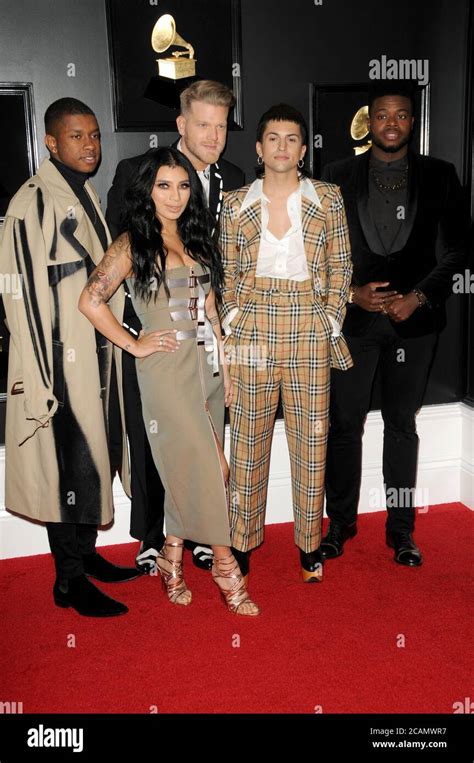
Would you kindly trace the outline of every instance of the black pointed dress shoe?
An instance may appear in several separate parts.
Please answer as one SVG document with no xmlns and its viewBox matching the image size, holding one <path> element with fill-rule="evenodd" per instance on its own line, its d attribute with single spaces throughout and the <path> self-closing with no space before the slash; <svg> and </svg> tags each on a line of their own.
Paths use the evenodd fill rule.
<svg viewBox="0 0 474 763">
<path fill-rule="evenodd" d="M 136 578 L 140 576 L 140 572 L 135 568 L 128 568 L 115 565 L 108 561 L 98 553 L 85 555 L 83 558 L 84 571 L 85 575 L 92 577 L 102 582 L 110 583 L 125 582 Z"/>
<path fill-rule="evenodd" d="M 321 540 L 320 550 L 326 560 L 336 558 L 343 554 L 344 545 L 347 540 L 354 537 L 357 533 L 357 527 L 355 523 L 350 526 L 331 521 L 326 536 Z"/>
<path fill-rule="evenodd" d="M 61 580 L 57 578 L 53 590 L 53 596 L 55 604 L 59 607 L 64 608 L 73 607 L 80 615 L 90 617 L 109 617 L 122 615 L 128 612 L 128 608 L 123 604 L 113 599 L 102 592 L 83 574 L 70 579 Z"/>
<path fill-rule="evenodd" d="M 320 550 L 320 549 L 310 552 L 303 552 L 300 548 L 300 557 L 302 577 L 304 582 L 309 583 L 322 582 L 323 576 L 323 572 L 324 558 Z"/>
<path fill-rule="evenodd" d="M 422 565 L 423 559 L 421 552 L 414 541 L 411 533 L 407 532 L 394 532 L 386 530 L 386 542 L 388 546 L 394 549 L 394 560 L 398 563 L 407 566 L 413 567 Z"/>
</svg>

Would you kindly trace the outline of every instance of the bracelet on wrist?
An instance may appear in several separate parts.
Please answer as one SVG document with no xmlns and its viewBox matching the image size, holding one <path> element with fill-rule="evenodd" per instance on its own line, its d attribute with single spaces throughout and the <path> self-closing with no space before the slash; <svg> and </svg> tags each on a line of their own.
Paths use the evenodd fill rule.
<svg viewBox="0 0 474 763">
<path fill-rule="evenodd" d="M 427 299 L 423 292 L 417 289 L 413 289 L 412 291 L 416 296 L 418 300 L 419 306 L 423 306 L 427 304 Z"/>
</svg>

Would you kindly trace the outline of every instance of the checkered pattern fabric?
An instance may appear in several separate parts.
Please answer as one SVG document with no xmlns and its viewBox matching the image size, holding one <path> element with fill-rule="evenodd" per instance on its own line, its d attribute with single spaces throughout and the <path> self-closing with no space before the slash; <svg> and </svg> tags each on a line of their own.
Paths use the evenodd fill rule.
<svg viewBox="0 0 474 763">
<path fill-rule="evenodd" d="M 321 207 L 306 197 L 302 197 L 302 226 L 309 271 L 315 293 L 327 312 L 342 326 L 352 274 L 349 235 L 342 196 L 337 186 L 319 181 L 311 181 L 319 198 Z M 222 322 L 236 306 L 241 308 L 253 287 L 261 234 L 261 204 L 259 199 L 240 213 L 240 208 L 250 186 L 248 185 L 240 189 L 226 193 L 220 223 L 220 244 L 225 272 L 221 317 Z M 330 339 L 331 366 L 345 371 L 353 365 L 345 338 L 341 335 Z"/>
<path fill-rule="evenodd" d="M 272 436 L 279 397 L 281 391 L 286 431 L 290 455 L 296 544 L 305 551 L 315 550 L 320 543 L 330 381 L 329 340 L 332 328 L 322 306 L 316 302 L 312 287 L 306 282 L 259 278 L 258 283 L 239 317 L 226 346 L 234 388 L 234 401 L 230 409 L 231 455 L 230 465 L 231 533 L 233 545 L 242 551 L 261 544 L 263 537 Z"/>
<path fill-rule="evenodd" d="M 234 384 L 234 401 L 230 410 L 231 437 L 230 482 L 232 544 L 238 549 L 245 551 L 258 546 L 263 539 L 272 434 L 279 397 L 281 393 L 290 456 L 296 545 L 308 553 L 320 546 L 331 365 L 344 371 L 352 366 L 352 360 L 343 335 L 334 337 L 329 314 L 342 326 L 352 271 L 347 224 L 341 194 L 335 185 L 313 181 L 321 206 L 306 197 L 302 197 L 302 224 L 310 281 L 299 281 L 255 277 L 261 230 L 261 205 L 260 200 L 239 211 L 250 186 L 228 193 L 223 205 L 220 239 L 225 275 L 221 316 L 223 321 L 237 307 L 239 312 L 231 325 L 232 333 L 225 343 Z"/>
</svg>

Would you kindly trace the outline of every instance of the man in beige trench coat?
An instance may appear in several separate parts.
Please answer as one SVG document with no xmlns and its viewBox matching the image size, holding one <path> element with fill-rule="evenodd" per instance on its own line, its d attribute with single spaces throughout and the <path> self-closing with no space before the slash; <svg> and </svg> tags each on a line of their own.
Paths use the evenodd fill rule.
<svg viewBox="0 0 474 763">
<path fill-rule="evenodd" d="M 11 333 L 8 375 L 6 437 L 6 509 L 24 517 L 45 522 L 57 576 L 52 595 L 57 606 L 72 607 L 82 615 L 101 617 L 127 613 L 127 607 L 107 596 L 89 581 L 89 576 L 104 582 L 120 582 L 137 577 L 137 570 L 117 567 L 96 553 L 97 526 L 109 523 L 114 518 L 107 440 L 107 408 L 113 348 L 77 309 L 78 300 L 89 275 L 111 241 L 96 193 L 88 179 L 99 163 L 101 153 L 99 125 L 91 109 L 74 98 L 63 98 L 50 105 L 45 114 L 46 143 L 50 156 L 16 194 L 7 209 L 0 250 L 0 271 L 22 288 L 3 295 L 8 326 Z M 123 311 L 123 293 L 119 291 L 112 301 L 119 316 Z M 120 374 L 120 356 L 116 367 Z"/>
</svg>

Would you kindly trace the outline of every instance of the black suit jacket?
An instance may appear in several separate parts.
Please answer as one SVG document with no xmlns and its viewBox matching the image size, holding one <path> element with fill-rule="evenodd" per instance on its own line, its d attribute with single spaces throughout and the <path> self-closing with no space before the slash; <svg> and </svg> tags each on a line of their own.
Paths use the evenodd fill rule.
<svg viewBox="0 0 474 763">
<path fill-rule="evenodd" d="M 113 239 L 120 235 L 124 208 L 124 196 L 131 179 L 145 157 L 146 153 L 141 155 L 125 159 L 119 162 L 112 185 L 108 193 L 107 200 L 106 220 Z M 223 159 L 219 159 L 217 163 L 210 166 L 210 181 L 209 208 L 212 215 L 218 220 L 221 209 L 222 191 L 234 190 L 245 185 L 245 175 L 239 167 Z M 176 149 L 178 141 L 171 145 Z"/>
<path fill-rule="evenodd" d="M 415 310 L 408 320 L 392 324 L 400 337 L 419 336 L 442 329 L 446 323 L 445 301 L 452 292 L 453 275 L 464 268 L 469 219 L 462 188 L 453 165 L 438 159 L 409 153 L 408 200 L 405 220 L 396 242 L 396 249 L 388 257 L 375 252 L 378 247 L 375 228 L 369 209 L 368 175 L 370 151 L 356 157 L 332 163 L 323 169 L 323 179 L 340 186 L 347 214 L 353 262 L 353 284 L 361 286 L 372 281 L 390 281 L 390 288 L 404 295 L 416 287 L 425 294 L 430 304 Z M 343 330 L 347 335 L 360 336 L 367 331 L 378 314 L 364 310 L 356 305 L 348 305 Z M 437 243 L 439 247 L 439 260 L 436 255 Z"/>
</svg>

